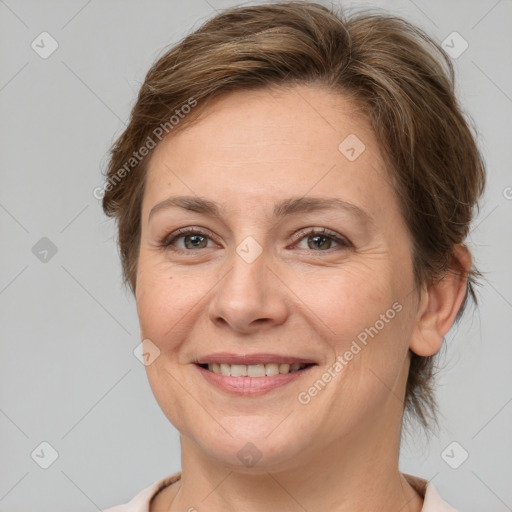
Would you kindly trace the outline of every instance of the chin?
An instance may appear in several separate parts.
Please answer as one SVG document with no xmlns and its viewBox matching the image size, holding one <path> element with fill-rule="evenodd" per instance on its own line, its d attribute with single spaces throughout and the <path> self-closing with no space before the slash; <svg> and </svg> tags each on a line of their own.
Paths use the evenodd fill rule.
<svg viewBox="0 0 512 512">
<path fill-rule="evenodd" d="M 225 446 L 217 446 L 214 450 L 209 446 L 208 455 L 218 463 L 222 463 L 227 469 L 240 473 L 253 474 L 262 474 L 270 472 L 278 472 L 297 467 L 297 458 L 301 452 L 301 448 L 293 448 L 288 446 L 268 447 L 267 444 L 255 443 L 249 441 L 241 444 L 235 442 Z"/>
<path fill-rule="evenodd" d="M 284 425 L 272 418 L 259 417 L 256 422 L 254 417 L 237 418 L 235 422 L 232 418 L 228 418 L 223 423 L 224 430 L 217 425 L 217 428 L 207 428 L 198 433 L 204 435 L 200 438 L 193 435 L 189 436 L 203 453 L 233 471 L 250 474 L 257 474 L 272 471 L 280 471 L 297 466 L 297 458 L 303 454 L 307 447 L 311 447 L 311 437 L 306 435 L 304 429 L 298 430 L 290 424 Z M 204 432 L 209 432 L 205 439 Z"/>
</svg>

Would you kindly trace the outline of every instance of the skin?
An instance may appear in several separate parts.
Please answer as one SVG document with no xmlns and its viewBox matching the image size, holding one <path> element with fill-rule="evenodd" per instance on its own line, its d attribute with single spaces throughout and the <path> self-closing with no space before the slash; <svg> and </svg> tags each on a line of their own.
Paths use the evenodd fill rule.
<svg viewBox="0 0 512 512">
<path fill-rule="evenodd" d="M 424 356 L 436 354 L 464 298 L 466 278 L 452 272 L 430 288 L 415 289 L 412 270 L 411 241 L 371 126 L 349 99 L 317 85 L 230 93 L 214 100 L 196 123 L 162 141 L 151 156 L 142 208 L 141 240 L 136 287 L 136 298 L 142 339 L 151 339 L 161 353 L 146 369 L 151 388 L 163 412 L 180 433 L 182 453 L 182 479 L 159 493 L 151 503 L 151 511 L 204 510 L 211 512 L 280 510 L 285 511 L 421 511 L 423 500 L 399 472 L 398 461 L 404 394 L 412 351 Z M 305 376 L 259 397 L 235 397 L 209 385 L 193 363 L 196 358 L 215 352 L 251 353 L 268 352 L 304 357 L 319 363 Z M 308 404 L 299 403 L 298 394 L 312 386 L 349 348 L 356 336 L 374 323 L 397 302 L 403 307 Z M 335 209 L 295 214 L 279 219 L 272 218 L 273 206 L 286 197 L 340 198 L 367 212 L 367 224 L 351 213 Z M 224 205 L 220 218 L 178 208 L 161 209 L 149 218 L 150 209 L 169 196 L 199 196 Z M 158 243 L 178 229 L 190 226 L 209 230 L 211 236 L 199 240 L 199 249 L 183 236 L 164 249 Z M 351 241 L 348 247 L 307 234 L 297 241 L 292 235 L 310 227 L 327 228 Z M 249 235 L 259 243 L 263 252 L 250 264 L 237 254 L 236 247 Z M 352 162 L 337 147 L 351 133 L 365 143 L 365 150 Z M 236 454 L 249 442 L 254 443 L 262 458 L 252 467 L 245 466 Z M 463 267 L 470 268 L 471 256 L 461 245 L 453 253 Z"/>
</svg>

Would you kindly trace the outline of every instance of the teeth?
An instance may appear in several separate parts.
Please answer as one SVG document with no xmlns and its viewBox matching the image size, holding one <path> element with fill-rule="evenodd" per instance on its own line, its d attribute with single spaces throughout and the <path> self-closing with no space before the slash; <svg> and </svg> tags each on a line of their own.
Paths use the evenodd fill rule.
<svg viewBox="0 0 512 512">
<path fill-rule="evenodd" d="M 231 365 L 231 370 L 230 372 L 231 376 L 238 377 L 247 376 L 248 374 L 248 367 L 244 365 Z"/>
<path fill-rule="evenodd" d="M 295 372 L 306 367 L 306 365 L 297 363 L 291 364 L 284 363 L 280 364 L 276 363 L 245 365 L 235 364 L 231 365 L 223 363 L 210 363 L 208 366 L 208 370 L 218 374 L 236 377 L 257 377 L 272 376 L 280 374 L 285 374 Z"/>
<path fill-rule="evenodd" d="M 267 376 L 272 376 L 277 375 L 280 373 L 279 368 L 279 364 L 275 363 L 270 363 L 265 365 L 266 375 Z"/>
<path fill-rule="evenodd" d="M 265 365 L 261 364 L 257 364 L 255 365 L 249 365 L 245 368 L 247 368 L 247 376 L 252 377 L 264 377 L 266 374 L 266 370 Z"/>
</svg>

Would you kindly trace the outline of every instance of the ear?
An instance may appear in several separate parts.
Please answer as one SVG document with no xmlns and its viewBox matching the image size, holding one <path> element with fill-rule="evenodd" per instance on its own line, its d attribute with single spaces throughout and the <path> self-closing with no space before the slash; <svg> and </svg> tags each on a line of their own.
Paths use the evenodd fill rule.
<svg viewBox="0 0 512 512">
<path fill-rule="evenodd" d="M 443 339 L 451 327 L 463 302 L 466 295 L 467 283 L 467 273 L 470 269 L 472 260 L 469 251 L 463 244 L 458 244 L 453 251 L 449 270 L 441 279 L 422 289 L 417 314 L 417 323 L 414 329 L 410 344 L 410 350 L 420 356 L 432 356 L 440 350 Z"/>
</svg>

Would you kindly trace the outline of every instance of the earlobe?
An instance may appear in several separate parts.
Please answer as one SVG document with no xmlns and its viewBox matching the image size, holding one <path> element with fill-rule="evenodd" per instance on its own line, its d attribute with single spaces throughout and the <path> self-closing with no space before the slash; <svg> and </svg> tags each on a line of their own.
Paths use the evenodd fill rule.
<svg viewBox="0 0 512 512">
<path fill-rule="evenodd" d="M 461 244 L 454 247 L 450 268 L 441 278 L 422 290 L 417 313 L 417 322 L 411 339 L 410 350 L 420 356 L 432 356 L 440 350 L 444 336 L 448 333 L 466 296 L 467 274 L 471 267 L 471 255 L 465 245 Z"/>
</svg>

